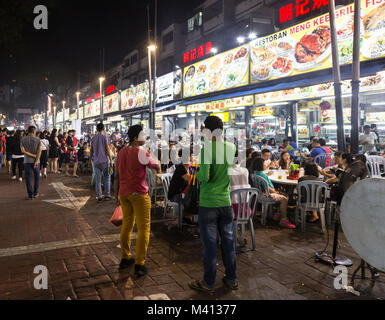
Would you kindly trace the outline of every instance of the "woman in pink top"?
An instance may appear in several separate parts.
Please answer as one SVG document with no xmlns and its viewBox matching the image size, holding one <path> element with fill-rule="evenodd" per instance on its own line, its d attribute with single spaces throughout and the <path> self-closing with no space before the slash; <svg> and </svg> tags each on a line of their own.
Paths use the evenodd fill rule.
<svg viewBox="0 0 385 320">
<path fill-rule="evenodd" d="M 145 263 L 150 237 L 151 209 L 151 200 L 148 193 L 148 186 L 146 182 L 146 168 L 160 170 L 159 162 L 151 157 L 149 153 L 140 147 L 144 145 L 145 139 L 140 138 L 144 133 L 141 125 L 137 125 L 130 128 L 128 132 L 129 141 L 129 145 L 121 150 L 118 154 L 116 162 L 116 173 L 114 188 L 115 196 L 117 203 L 121 205 L 123 213 L 123 221 L 120 238 L 120 242 L 122 253 L 122 259 L 120 265 L 120 269 L 125 269 L 135 263 L 135 274 L 137 278 L 147 274 L 147 270 Z M 136 220 L 138 235 L 136 242 L 136 259 L 133 258 L 131 252 L 131 236 L 134 226 Z"/>
</svg>

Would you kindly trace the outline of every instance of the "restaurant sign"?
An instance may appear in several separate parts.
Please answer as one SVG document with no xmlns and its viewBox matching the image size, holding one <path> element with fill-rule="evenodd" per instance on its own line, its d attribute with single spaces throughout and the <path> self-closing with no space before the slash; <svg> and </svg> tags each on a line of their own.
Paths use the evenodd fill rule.
<svg viewBox="0 0 385 320">
<path fill-rule="evenodd" d="M 85 118 L 95 117 L 100 115 L 101 107 L 101 101 L 99 100 L 95 101 L 91 102 L 93 103 L 87 104 L 85 105 L 84 117 Z"/>
<path fill-rule="evenodd" d="M 184 97 L 190 97 L 218 91 L 237 87 L 249 84 L 249 45 L 247 44 L 231 50 L 230 50 L 184 68 Z"/>
<path fill-rule="evenodd" d="M 271 35 L 252 41 L 250 45 L 251 65 L 252 83 L 286 77 L 324 69 L 332 68 L 330 17 L 328 13 L 304 22 Z M 385 57 L 385 0 L 362 0 L 361 51 L 361 61 Z M 354 3 L 336 10 L 336 15 L 338 50 L 341 65 L 352 63 L 353 51 L 354 13 Z"/>
<path fill-rule="evenodd" d="M 371 112 L 366 114 L 366 122 L 371 123 L 385 123 L 385 112 Z"/>
<path fill-rule="evenodd" d="M 252 95 L 248 95 L 250 96 L 247 96 L 232 98 L 221 100 L 210 101 L 205 103 L 201 103 L 187 106 L 187 113 L 203 111 L 218 110 L 225 110 L 227 109 L 241 107 L 250 106 L 254 104 L 254 100 Z"/>
<path fill-rule="evenodd" d="M 179 70 L 167 74 L 158 78 L 157 77 L 156 85 L 157 103 L 163 103 L 168 101 L 172 101 L 181 98 L 182 84 L 182 72 L 179 68 Z"/>
<path fill-rule="evenodd" d="M 131 109 L 146 106 L 150 105 L 149 104 L 149 83 L 148 81 L 135 86 L 123 91 L 121 94 L 121 110 L 123 111 Z"/>
<path fill-rule="evenodd" d="M 274 109 L 271 108 L 267 106 L 263 106 L 265 107 L 257 107 L 252 109 L 251 116 L 254 117 L 260 117 L 273 116 L 274 114 Z"/>
</svg>

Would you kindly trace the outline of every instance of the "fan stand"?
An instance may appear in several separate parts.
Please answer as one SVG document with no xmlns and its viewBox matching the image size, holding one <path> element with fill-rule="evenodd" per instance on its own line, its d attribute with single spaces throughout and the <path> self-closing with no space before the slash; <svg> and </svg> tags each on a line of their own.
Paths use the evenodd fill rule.
<svg viewBox="0 0 385 320">
<path fill-rule="evenodd" d="M 351 259 L 345 256 L 341 255 L 337 255 L 338 238 L 340 226 L 339 215 L 339 211 L 337 208 L 336 211 L 335 230 L 334 235 L 333 250 L 332 254 L 325 252 L 316 252 L 316 262 L 319 262 L 334 266 L 339 265 L 350 267 L 354 264 L 353 263 Z"/>
<path fill-rule="evenodd" d="M 354 272 L 352 276 L 351 282 L 351 286 L 354 288 L 355 288 L 354 284 L 356 277 L 356 275 L 360 269 L 361 271 L 361 280 L 369 279 L 370 278 L 366 278 L 365 271 L 367 269 L 370 271 L 371 275 L 370 282 L 371 280 L 370 288 L 368 289 L 372 289 L 374 286 L 376 282 L 376 280 L 379 276 L 378 272 L 375 268 L 370 265 L 365 261 L 362 258 L 361 261 L 360 265 Z"/>
</svg>

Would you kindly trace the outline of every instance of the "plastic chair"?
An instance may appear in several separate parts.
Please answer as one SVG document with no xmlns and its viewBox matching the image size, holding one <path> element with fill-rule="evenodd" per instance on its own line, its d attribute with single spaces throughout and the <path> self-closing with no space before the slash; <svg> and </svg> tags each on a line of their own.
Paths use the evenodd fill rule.
<svg viewBox="0 0 385 320">
<path fill-rule="evenodd" d="M 230 195 L 233 200 L 233 204 L 238 204 L 237 221 L 237 230 L 239 225 L 241 228 L 241 233 L 242 239 L 245 239 L 245 227 L 248 223 L 250 230 L 251 234 L 252 246 L 252 250 L 255 250 L 255 236 L 253 222 L 252 220 L 255 213 L 256 206 L 258 202 L 258 197 L 259 193 L 257 189 L 253 188 L 247 189 L 241 189 L 232 191 Z"/>
<path fill-rule="evenodd" d="M 156 208 L 157 201 L 158 191 L 163 189 L 163 187 L 162 186 L 157 184 L 156 176 L 151 169 L 147 168 L 146 170 L 147 174 L 146 177 L 146 181 L 148 185 L 149 189 L 149 193 L 151 200 L 153 196 L 155 196 L 154 199 L 155 206 Z"/>
<path fill-rule="evenodd" d="M 263 178 L 257 175 L 253 174 L 251 176 L 252 186 L 256 188 L 259 191 L 258 202 L 262 204 L 262 210 L 261 223 L 262 225 L 266 225 L 266 221 L 268 213 L 269 211 L 272 215 L 272 211 L 273 205 L 275 205 L 281 203 L 270 198 L 270 192 L 268 186 L 268 182 Z"/>
<path fill-rule="evenodd" d="M 323 233 L 327 232 L 326 231 L 325 220 L 325 215 L 326 201 L 328 186 L 325 182 L 309 181 L 303 181 L 297 185 L 298 200 L 295 219 L 297 226 L 299 222 L 299 215 L 301 215 L 301 228 L 302 232 L 305 232 L 306 225 L 305 214 L 308 211 L 317 211 L 320 216 L 321 224 Z M 302 202 L 303 197 L 302 190 L 305 190 L 305 196 L 306 202 Z"/>
<path fill-rule="evenodd" d="M 385 168 L 385 160 L 383 157 L 379 156 L 368 156 L 367 159 L 367 164 L 366 164 L 371 178 L 385 178 L 382 176 L 385 172 L 384 173 Z M 382 171 L 381 169 L 382 166 Z"/>
<path fill-rule="evenodd" d="M 161 177 L 164 194 L 164 200 L 165 198 L 164 205 L 164 218 L 166 217 L 167 211 L 168 206 L 171 206 L 173 209 L 173 213 L 175 219 L 175 207 L 177 207 L 180 209 L 178 203 L 170 201 L 168 198 L 168 194 L 170 183 L 172 178 L 172 174 L 163 174 Z M 179 226 L 180 228 L 181 224 L 182 219 L 181 214 L 182 210 L 179 210 Z"/>
</svg>

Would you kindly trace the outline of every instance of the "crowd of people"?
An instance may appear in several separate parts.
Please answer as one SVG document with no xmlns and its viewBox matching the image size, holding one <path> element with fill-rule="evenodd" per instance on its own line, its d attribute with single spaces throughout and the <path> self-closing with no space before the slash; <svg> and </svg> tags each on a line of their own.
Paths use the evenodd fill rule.
<svg viewBox="0 0 385 320">
<path fill-rule="evenodd" d="M 222 257 L 225 268 L 224 285 L 233 290 L 238 289 L 236 269 L 236 201 L 229 196 L 231 191 L 252 187 L 261 190 L 278 204 L 278 208 L 273 214 L 273 219 L 283 228 L 296 229 L 288 216 L 289 194 L 276 189 L 270 178 L 272 169 L 289 170 L 294 163 L 300 164 L 304 169 L 304 174 L 299 181 L 321 181 L 321 175 L 325 182 L 331 186 L 333 199 L 340 204 L 344 193 L 358 179 L 367 178 L 366 158 L 363 154 L 355 155 L 345 152 L 340 152 L 328 147 L 325 139 L 312 137 L 307 153 L 299 152 L 297 144 L 289 137 L 284 139 L 282 145 L 278 146 L 274 138 L 269 140 L 263 139 L 258 149 L 250 148 L 246 149 L 246 159 L 242 163 L 238 158 L 239 151 L 236 145 L 216 136 L 205 137 L 199 158 L 199 171 L 193 153 L 193 147 L 189 147 L 189 157 L 185 158 L 182 150 L 173 153 L 176 159 L 182 161 L 175 165 L 171 160 L 169 165 L 161 164 L 161 151 L 156 158 L 150 155 L 151 148 L 144 148 L 145 140 L 141 135 L 144 129 L 139 125 L 130 127 L 125 137 L 117 131 L 112 135 L 106 134 L 104 125 L 99 123 L 95 135 L 86 134 L 78 140 L 75 129 L 64 132 L 60 130 L 44 131 L 38 132 L 34 125 L 27 129 L 1 133 L 0 156 L 5 158 L 6 165 L 12 179 L 22 181 L 25 176 L 28 198 L 32 200 L 39 196 L 40 178 L 63 173 L 67 176 L 77 178 L 79 170 L 90 169 L 93 175 L 97 201 L 108 201 L 114 198 L 123 211 L 123 217 L 120 242 L 122 253 L 120 269 L 125 269 L 135 264 L 135 275 L 139 277 L 146 275 L 148 271 L 145 265 L 150 236 L 151 222 L 151 200 L 147 183 L 147 169 L 172 172 L 168 196 L 170 200 L 181 204 L 191 185 L 194 175 L 200 184 L 198 212 L 200 234 L 203 246 L 203 259 L 204 273 L 203 280 L 192 280 L 189 285 L 193 289 L 213 294 L 217 268 L 217 233 L 221 237 Z M 215 116 L 209 116 L 201 127 L 212 132 L 219 130 L 223 131 L 223 121 Z M 334 153 L 335 165 L 326 164 L 326 168 L 315 161 L 319 155 Z M 135 259 L 131 250 L 131 237 L 135 222 L 138 230 Z M 257 185 L 256 175 L 266 180 L 268 190 L 263 190 L 264 186 Z M 319 220 L 317 212 L 313 212 L 308 222 L 315 222 Z M 224 159 L 216 159 L 218 149 L 223 151 Z M 172 154 L 176 144 L 170 144 L 168 151 Z M 205 152 L 210 152 L 210 163 L 206 162 Z M 364 134 L 374 138 L 366 129 Z M 362 137 L 363 146 L 366 140 Z"/>
</svg>

